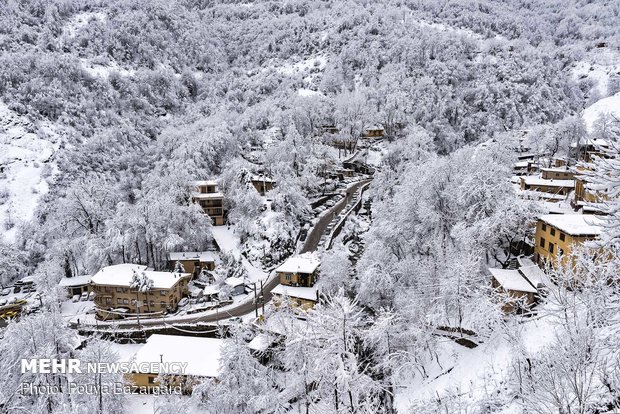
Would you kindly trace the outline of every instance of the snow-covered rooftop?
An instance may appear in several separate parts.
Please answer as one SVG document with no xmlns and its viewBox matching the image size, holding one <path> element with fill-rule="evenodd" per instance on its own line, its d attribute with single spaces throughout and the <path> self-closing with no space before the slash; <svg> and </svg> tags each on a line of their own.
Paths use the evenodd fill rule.
<svg viewBox="0 0 620 414">
<path fill-rule="evenodd" d="M 550 172 L 570 172 L 568 168 L 569 167 L 549 167 L 547 168 L 541 168 L 541 171 Z"/>
<path fill-rule="evenodd" d="M 195 199 L 212 199 L 223 198 L 223 193 L 218 191 L 219 192 L 208 193 L 192 192 L 192 197 Z"/>
<path fill-rule="evenodd" d="M 545 273 L 535 264 L 523 266 L 518 269 L 522 276 L 524 276 L 534 287 L 549 286 L 550 284 L 549 279 Z"/>
<path fill-rule="evenodd" d="M 536 293 L 537 291 L 517 270 L 490 268 L 489 267 L 489 271 L 494 278 L 500 285 L 500 286 L 506 290 L 509 290 L 523 292 Z"/>
<path fill-rule="evenodd" d="M 521 181 L 522 179 L 526 185 L 540 186 L 553 187 L 563 187 L 574 188 L 575 184 L 574 185 L 574 180 L 563 180 L 547 179 L 543 179 L 537 176 L 528 176 L 524 177 L 521 177 Z"/>
<path fill-rule="evenodd" d="M 59 285 L 61 287 L 68 287 L 81 286 L 89 284 L 91 280 L 92 276 L 90 275 L 85 275 L 81 276 L 77 276 L 68 278 L 69 277 L 65 277 L 60 280 Z"/>
<path fill-rule="evenodd" d="M 219 258 L 218 254 L 213 251 L 206 251 L 202 252 L 169 252 L 169 261 L 182 261 L 193 260 L 203 262 L 216 262 Z"/>
<path fill-rule="evenodd" d="M 272 293 L 278 295 L 304 299 L 313 301 L 317 302 L 318 293 L 318 289 L 316 286 L 312 287 L 296 287 L 283 285 L 279 284 L 272 291 Z"/>
<path fill-rule="evenodd" d="M 138 273 L 144 272 L 148 278 L 153 281 L 153 289 L 168 289 L 174 286 L 180 278 L 190 276 L 190 273 L 180 273 L 166 272 L 147 270 L 147 266 L 134 264 L 119 264 L 115 265 L 109 266 L 100 269 L 91 279 L 92 283 L 103 285 L 124 286 L 128 287 L 131 283 L 132 278 L 134 271 Z"/>
<path fill-rule="evenodd" d="M 229 286 L 234 287 L 239 286 L 244 284 L 245 282 L 244 278 L 240 277 L 230 277 L 225 280 L 225 284 Z"/>
<path fill-rule="evenodd" d="M 304 254 L 292 257 L 287 260 L 281 265 L 275 269 L 276 272 L 289 273 L 302 273 L 311 274 L 317 269 L 320 264 L 320 262 L 314 254 L 308 253 L 304 253 Z"/>
<path fill-rule="evenodd" d="M 255 175 L 251 177 L 251 181 L 275 183 L 275 179 L 274 181 L 272 178 L 262 175 Z"/>
<path fill-rule="evenodd" d="M 214 285 L 209 285 L 204 288 L 203 293 L 205 295 L 214 295 L 219 293 L 220 292 L 220 288 L 218 286 Z"/>
<path fill-rule="evenodd" d="M 196 181 L 194 182 L 195 186 L 216 186 L 218 185 L 217 181 L 213 180 L 199 180 L 201 181 Z"/>
<path fill-rule="evenodd" d="M 268 348 L 274 341 L 272 337 L 266 334 L 260 333 L 248 343 L 248 347 L 252 350 L 256 351 L 263 352 L 268 349 Z"/>
<path fill-rule="evenodd" d="M 223 340 L 214 338 L 206 338 L 183 336 L 153 334 L 148 339 L 145 345 L 140 348 L 136 353 L 134 357 L 136 363 L 150 363 L 169 362 L 188 363 L 184 373 L 190 375 L 204 377 L 217 377 L 219 373 L 219 362 Z"/>
<path fill-rule="evenodd" d="M 563 232 L 573 236 L 598 236 L 601 232 L 601 220 L 599 217 L 592 215 L 570 214 L 550 214 L 541 216 L 540 220 L 558 229 Z"/>
</svg>

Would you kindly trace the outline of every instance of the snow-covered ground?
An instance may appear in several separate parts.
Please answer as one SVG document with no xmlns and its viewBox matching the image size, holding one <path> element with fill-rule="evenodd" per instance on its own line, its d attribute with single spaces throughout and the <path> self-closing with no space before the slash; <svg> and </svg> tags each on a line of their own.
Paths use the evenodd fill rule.
<svg viewBox="0 0 620 414">
<path fill-rule="evenodd" d="M 583 117 L 588 132 L 592 133 L 594 128 L 593 127 L 594 122 L 603 114 L 610 114 L 620 119 L 620 92 L 616 94 L 599 100 L 584 110 Z"/>
<path fill-rule="evenodd" d="M 85 12 L 79 13 L 74 15 L 63 28 L 63 34 L 69 37 L 75 37 L 79 29 L 85 26 L 92 20 L 97 20 L 102 22 L 106 22 L 107 16 L 102 10 L 97 12 Z"/>
<path fill-rule="evenodd" d="M 400 412 L 407 412 L 408 407 L 415 403 L 426 401 L 434 401 L 456 391 L 466 400 L 474 401 L 479 400 L 502 384 L 508 376 L 514 352 L 513 347 L 519 345 L 508 335 L 498 331 L 473 350 L 460 345 L 448 338 L 440 340 L 438 353 L 441 366 L 436 363 L 428 364 L 426 370 L 429 378 L 424 379 L 419 375 L 408 384 L 401 384 L 396 394 L 395 402 Z M 520 330 L 521 345 L 529 352 L 535 353 L 551 342 L 554 337 L 549 318 L 532 317 L 519 320 L 506 329 Z M 545 313 L 542 306 L 541 314 Z"/>
<path fill-rule="evenodd" d="M 213 237 L 222 251 L 232 254 L 237 259 L 241 259 L 242 263 L 246 269 L 249 282 L 253 283 L 262 280 L 266 280 L 268 276 L 267 272 L 263 271 L 260 267 L 254 265 L 241 254 L 241 250 L 239 237 L 235 233 L 235 225 L 229 226 L 213 226 L 212 231 Z"/>
<path fill-rule="evenodd" d="M 575 65 L 572 72 L 573 80 L 589 79 L 594 82 L 594 89 L 598 92 L 601 97 L 605 97 L 609 95 L 608 89 L 610 77 L 615 74 L 620 76 L 620 54 L 610 48 L 595 48 L 587 53 L 586 58 Z"/>
<path fill-rule="evenodd" d="M 4 238 L 8 241 L 14 240 L 16 229 L 12 224 L 28 221 L 32 218 L 40 197 L 48 191 L 50 181 L 56 172 L 56 167 L 53 157 L 60 145 L 61 140 L 60 135 L 50 123 L 35 123 L 11 110 L 6 104 L 0 102 L 0 224 Z"/>
</svg>

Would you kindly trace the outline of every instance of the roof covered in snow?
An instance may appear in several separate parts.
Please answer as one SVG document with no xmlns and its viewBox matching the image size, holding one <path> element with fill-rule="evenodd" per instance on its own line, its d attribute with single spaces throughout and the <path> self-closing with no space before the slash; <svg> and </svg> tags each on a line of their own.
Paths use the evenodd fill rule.
<svg viewBox="0 0 620 414">
<path fill-rule="evenodd" d="M 509 290 L 523 292 L 536 293 L 537 291 L 517 270 L 490 268 L 489 267 L 489 271 L 493 277 L 498 282 L 500 286 L 506 290 Z"/>
<path fill-rule="evenodd" d="M 266 334 L 263 333 L 259 334 L 248 343 L 248 347 L 252 350 L 262 352 L 268 349 L 268 348 L 274 341 L 272 337 Z"/>
<path fill-rule="evenodd" d="M 543 179 L 537 176 L 526 176 L 521 178 L 525 183 L 527 185 L 541 186 L 554 187 L 565 187 L 572 188 L 575 187 L 574 180 L 563 180 L 547 179 Z"/>
<path fill-rule="evenodd" d="M 144 272 L 148 278 L 153 281 L 153 289 L 168 289 L 172 287 L 183 277 L 189 277 L 190 273 L 180 273 L 166 272 L 147 270 L 147 266 L 135 264 L 119 264 L 115 265 L 109 266 L 100 269 L 91 279 L 92 283 L 103 285 L 123 286 L 127 287 L 130 286 L 134 272 Z"/>
<path fill-rule="evenodd" d="M 278 295 L 304 299 L 313 301 L 317 303 L 318 289 L 316 286 L 310 287 L 296 287 L 283 285 L 279 284 L 272 291 L 272 293 Z"/>
<path fill-rule="evenodd" d="M 194 184 L 196 186 L 216 186 L 218 185 L 217 181 L 213 180 L 203 180 L 199 181 L 195 181 Z"/>
<path fill-rule="evenodd" d="M 90 275 L 85 275 L 81 276 L 77 276 L 68 278 L 66 277 L 62 278 L 59 283 L 59 286 L 64 287 L 68 287 L 81 286 L 89 284 L 91 280 L 92 276 Z"/>
<path fill-rule="evenodd" d="M 150 363 L 169 362 L 188 363 L 184 374 L 205 377 L 217 377 L 219 373 L 219 362 L 223 340 L 215 338 L 205 338 L 184 336 L 152 334 L 148 339 L 145 345 L 140 348 L 136 353 L 134 357 L 136 363 Z"/>
<path fill-rule="evenodd" d="M 531 265 L 523 266 L 518 269 L 518 270 L 532 285 L 536 287 L 549 286 L 550 284 L 549 278 L 547 276 L 535 263 Z"/>
<path fill-rule="evenodd" d="M 212 199 L 223 198 L 223 193 L 218 191 L 219 192 L 208 193 L 192 192 L 192 197 L 196 199 Z"/>
<path fill-rule="evenodd" d="M 275 183 L 275 180 L 267 176 L 263 175 L 253 175 L 255 176 L 251 176 L 251 181 Z"/>
<path fill-rule="evenodd" d="M 311 274 L 317 269 L 320 264 L 320 262 L 317 257 L 313 254 L 309 253 L 304 253 L 304 254 L 292 257 L 287 260 L 281 265 L 275 269 L 276 272 L 287 273 L 300 273 Z"/>
<path fill-rule="evenodd" d="M 217 253 L 213 251 L 206 251 L 202 252 L 169 252 L 169 261 L 184 261 L 191 260 L 203 262 L 213 262 L 218 261 L 219 257 Z"/>
<path fill-rule="evenodd" d="M 558 229 L 563 232 L 573 236 L 598 236 L 601 232 L 601 220 L 599 217 L 592 215 L 570 214 L 550 214 L 541 216 L 540 220 Z"/>
<path fill-rule="evenodd" d="M 245 283 L 245 279 L 241 277 L 230 277 L 225 280 L 225 284 L 229 286 L 234 287 L 242 285 Z"/>
</svg>

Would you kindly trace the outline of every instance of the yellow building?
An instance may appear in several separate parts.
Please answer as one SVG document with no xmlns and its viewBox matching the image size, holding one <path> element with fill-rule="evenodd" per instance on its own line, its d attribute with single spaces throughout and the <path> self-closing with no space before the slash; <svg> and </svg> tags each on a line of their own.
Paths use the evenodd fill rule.
<svg viewBox="0 0 620 414">
<path fill-rule="evenodd" d="M 203 252 L 170 252 L 168 255 L 168 268 L 174 271 L 177 261 L 183 266 L 183 271 L 189 273 L 194 277 L 198 276 L 202 270 L 214 271 L 216 264 L 219 260 L 219 257 L 217 253 L 213 251 L 205 251 Z"/>
<path fill-rule="evenodd" d="M 251 182 L 253 186 L 254 186 L 261 196 L 264 196 L 265 194 L 273 189 L 275 185 L 275 181 L 268 177 L 263 175 L 258 176 L 251 176 Z"/>
<path fill-rule="evenodd" d="M 188 293 L 188 284 L 191 278 L 191 273 L 183 273 L 163 272 L 148 270 L 146 266 L 134 264 L 120 264 L 102 268 L 92 277 L 91 282 L 92 289 L 96 294 L 95 298 L 96 316 L 101 319 L 112 319 L 124 316 L 156 317 L 177 309 L 179 301 Z M 136 289 L 130 287 L 134 274 L 146 276 L 152 283 L 151 289 L 145 292 L 140 292 Z"/>
<path fill-rule="evenodd" d="M 305 310 L 313 307 L 318 301 L 318 291 L 315 285 L 317 279 L 320 262 L 313 254 L 307 253 L 290 258 L 277 268 L 275 270 L 278 276 L 280 283 L 272 292 L 276 306 L 281 302 L 284 297 L 289 297 L 293 305 Z"/>
<path fill-rule="evenodd" d="M 199 181 L 194 184 L 197 190 L 192 195 L 193 200 L 201 206 L 205 214 L 207 214 L 213 221 L 213 225 L 223 225 L 225 220 L 224 198 L 223 193 L 220 192 L 216 181 Z"/>
<path fill-rule="evenodd" d="M 183 393 L 191 393 L 193 387 L 206 379 L 215 378 L 219 375 L 219 361 L 223 344 L 223 339 L 170 335 L 153 334 L 148 338 L 146 343 L 134 355 L 131 362 L 136 364 L 137 368 L 143 368 L 126 375 L 125 380 L 130 384 L 152 392 L 161 387 L 179 387 Z M 158 372 L 154 372 L 153 367 L 158 367 Z"/>
<path fill-rule="evenodd" d="M 541 216 L 538 221 L 536 226 L 534 260 L 541 266 L 548 262 L 554 265 L 557 261 L 559 256 L 563 256 L 562 263 L 565 264 L 565 257 L 569 255 L 573 247 L 594 239 L 600 235 L 601 227 L 601 219 L 593 215 L 569 214 L 551 214 Z"/>
<path fill-rule="evenodd" d="M 537 289 L 517 270 L 505 269 L 489 268 L 492 278 L 491 284 L 493 288 L 504 296 L 504 302 L 502 307 L 503 313 L 511 313 L 515 311 L 527 310 L 535 304 Z"/>
</svg>

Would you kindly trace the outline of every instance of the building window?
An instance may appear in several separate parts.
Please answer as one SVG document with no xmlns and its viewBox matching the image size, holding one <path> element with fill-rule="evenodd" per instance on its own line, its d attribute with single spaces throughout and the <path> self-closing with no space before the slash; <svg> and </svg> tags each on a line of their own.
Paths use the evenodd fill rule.
<svg viewBox="0 0 620 414">
<path fill-rule="evenodd" d="M 112 305 L 112 299 L 109 297 L 107 297 L 106 300 L 106 305 Z"/>
<path fill-rule="evenodd" d="M 124 298 L 126 299 L 123 299 L 123 303 L 124 305 L 128 305 L 128 299 Z"/>
<path fill-rule="evenodd" d="M 550 231 L 551 236 L 555 236 L 556 230 L 555 232 L 555 228 L 551 228 Z"/>
<path fill-rule="evenodd" d="M 167 292 L 166 290 L 160 290 L 160 295 L 162 296 L 166 296 Z"/>
<path fill-rule="evenodd" d="M 545 239 L 541 237 L 540 242 L 540 246 L 544 248 L 545 246 Z"/>
<path fill-rule="evenodd" d="M 560 232 L 560 234 L 559 238 L 561 241 L 565 241 L 565 234 L 562 232 Z"/>
<path fill-rule="evenodd" d="M 160 305 L 162 309 L 166 307 L 166 304 L 163 300 L 162 302 L 161 300 Z"/>
<path fill-rule="evenodd" d="M 122 287 L 116 287 L 116 291 L 117 293 L 121 293 L 122 291 Z"/>
<path fill-rule="evenodd" d="M 154 307 L 155 306 L 155 302 L 151 300 L 150 303 L 150 307 Z"/>
<path fill-rule="evenodd" d="M 122 299 L 121 298 L 117 298 L 117 303 L 118 305 L 122 304 Z"/>
<path fill-rule="evenodd" d="M 546 224 L 544 223 L 542 223 L 542 231 L 545 232 L 546 232 Z"/>
<path fill-rule="evenodd" d="M 553 243 L 549 243 L 549 251 L 550 253 L 554 253 L 554 245 Z"/>
</svg>

